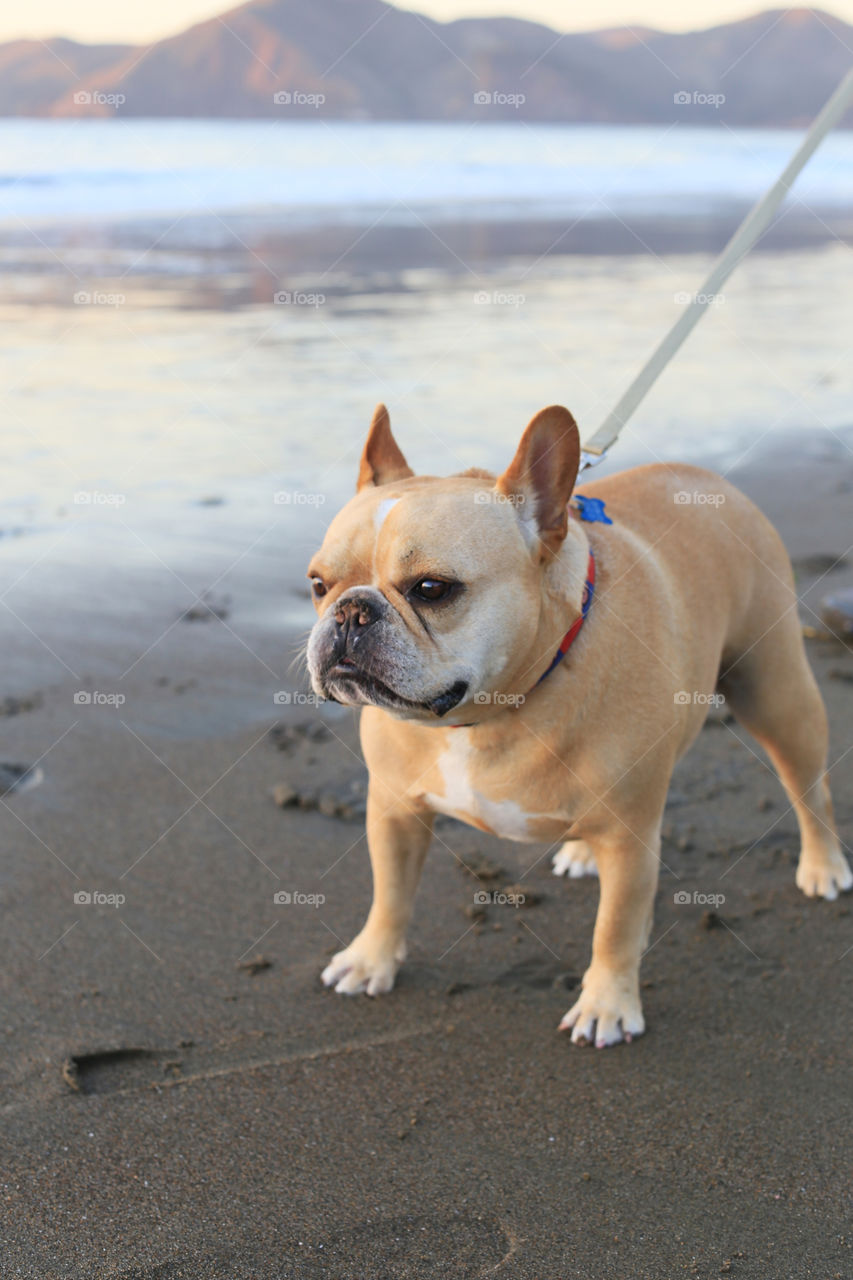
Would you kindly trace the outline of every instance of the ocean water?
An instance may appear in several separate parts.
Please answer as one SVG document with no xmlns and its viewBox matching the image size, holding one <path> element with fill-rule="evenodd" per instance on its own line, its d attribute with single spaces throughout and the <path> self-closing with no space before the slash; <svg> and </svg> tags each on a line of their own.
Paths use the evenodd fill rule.
<svg viewBox="0 0 853 1280">
<path fill-rule="evenodd" d="M 25 689 L 35 652 L 48 679 L 73 636 L 78 671 L 94 651 L 146 649 L 204 589 L 234 596 L 232 623 L 241 635 L 310 622 L 304 570 L 334 511 L 351 494 L 368 422 L 377 400 L 388 403 L 398 439 L 416 470 L 444 475 L 473 465 L 504 469 L 530 416 L 547 403 L 565 403 L 590 436 L 708 272 L 713 255 L 629 236 L 632 252 L 565 252 L 562 232 L 587 218 L 630 232 L 638 225 L 712 226 L 757 197 L 781 169 L 797 142 L 796 134 L 607 128 L 91 121 L 9 121 L 0 125 L 0 292 L 2 416 L 0 437 L 0 621 Z M 607 467 L 683 458 L 727 469 L 778 440 L 841 437 L 853 419 L 853 255 L 839 232 L 853 196 L 853 135 L 831 137 L 799 183 L 789 206 L 829 211 L 822 245 L 753 253 L 740 267 L 626 429 Z M 539 250 L 461 254 L 446 237 L 440 219 L 470 223 L 473 248 L 481 226 L 540 227 Z M 242 242 L 232 218 L 255 211 L 276 228 L 275 260 L 264 241 Z M 411 225 L 444 255 L 428 265 L 399 254 L 400 231 Z M 358 272 L 351 256 L 373 227 L 375 272 Z M 188 288 L 153 288 L 154 272 L 181 274 Z"/>
<path fill-rule="evenodd" d="M 317 122 L 20 120 L 0 122 L 0 221 L 101 220 L 261 211 L 280 214 L 291 226 L 325 219 L 360 223 L 381 213 L 386 222 L 404 224 L 427 214 L 449 218 L 624 217 L 639 213 L 698 218 L 756 199 L 781 170 L 800 137 L 793 132 L 657 127 L 573 126 L 514 124 L 391 124 L 317 121 Z M 822 209 L 850 208 L 853 198 L 853 133 L 838 133 L 829 138 L 796 185 L 791 199 Z"/>
</svg>

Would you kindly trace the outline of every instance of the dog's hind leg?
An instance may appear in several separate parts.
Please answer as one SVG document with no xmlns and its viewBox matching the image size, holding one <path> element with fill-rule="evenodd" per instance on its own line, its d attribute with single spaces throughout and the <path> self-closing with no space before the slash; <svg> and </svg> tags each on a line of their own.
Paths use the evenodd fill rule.
<svg viewBox="0 0 853 1280">
<path fill-rule="evenodd" d="M 585 841 L 576 839 L 564 842 L 558 851 L 552 857 L 552 870 L 554 875 L 566 875 L 570 878 L 581 878 L 587 876 L 598 876 L 598 869 L 592 847 Z"/>
<path fill-rule="evenodd" d="M 806 656 L 793 593 L 788 600 L 776 601 L 776 616 L 755 618 L 757 639 L 736 658 L 723 663 L 719 685 L 737 721 L 760 743 L 771 759 L 797 817 L 802 842 L 796 878 L 797 886 L 808 896 L 832 899 L 853 885 L 853 875 L 843 853 L 834 822 L 827 776 L 828 731 L 825 707 Z"/>
</svg>

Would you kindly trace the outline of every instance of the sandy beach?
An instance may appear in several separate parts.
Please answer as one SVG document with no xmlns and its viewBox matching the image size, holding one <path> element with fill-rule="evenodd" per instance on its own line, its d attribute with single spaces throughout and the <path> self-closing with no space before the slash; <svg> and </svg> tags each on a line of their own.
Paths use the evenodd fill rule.
<svg viewBox="0 0 853 1280">
<path fill-rule="evenodd" d="M 289 668 L 307 620 L 295 560 L 271 545 L 215 588 L 208 613 L 188 618 L 181 582 L 134 579 L 135 607 L 124 626 L 99 627 L 88 598 L 73 618 L 54 618 L 43 599 L 35 638 L 10 624 L 9 687 L 3 709 L 3 760 L 40 766 L 42 782 L 3 797 L 4 1274 L 42 1280 L 291 1277 L 601 1277 L 844 1277 L 853 1274 L 849 1217 L 851 903 L 809 903 L 795 888 L 796 822 L 759 749 L 723 718 L 710 722 L 672 781 L 653 941 L 642 970 L 649 1033 L 635 1045 L 601 1053 L 573 1048 L 555 1029 L 586 964 L 597 884 L 554 879 L 545 848 L 508 844 L 443 819 L 426 868 L 407 962 L 395 991 L 381 1000 L 343 999 L 320 989 L 319 968 L 359 926 L 370 897 L 361 811 L 364 780 L 353 713 L 300 700 L 300 675 Z M 851 434 L 815 431 L 773 438 L 732 475 L 778 523 L 796 564 L 803 623 L 817 628 L 820 597 L 853 583 Z M 853 653 L 839 642 L 811 639 L 808 649 L 832 719 L 833 792 L 842 839 L 853 843 Z M 529 905 L 472 911 L 477 888 L 521 883 Z M 675 903 L 675 891 L 715 896 L 715 906 Z M 145 616 L 165 635 L 142 657 Z M 272 801 L 277 784 L 295 793 L 289 808 Z"/>
<path fill-rule="evenodd" d="M 299 655 L 313 617 L 304 571 L 333 514 L 350 493 L 373 404 L 386 400 L 402 447 L 420 472 L 506 467 L 528 418 L 549 401 L 568 404 L 587 438 L 698 287 L 733 226 L 791 152 L 785 132 L 603 129 L 351 124 L 305 130 L 250 122 L 12 122 L 0 220 L 4 483 L 0 497 L 2 1016 L 2 1280 L 130 1280 L 669 1280 L 673 1277 L 844 1280 L 853 1275 L 850 1211 L 852 901 L 808 902 L 794 886 L 797 824 L 764 754 L 720 711 L 672 779 L 653 939 L 642 970 L 647 1035 L 605 1053 L 575 1048 L 555 1030 L 587 965 L 598 883 L 554 878 L 548 847 L 508 844 L 441 818 L 422 882 L 406 966 L 389 997 L 347 1000 L 321 988 L 320 969 L 361 925 L 371 896 L 356 715 L 310 697 Z M 821 600 L 853 585 L 853 384 L 849 307 L 849 134 L 836 135 L 633 419 L 605 470 L 673 458 L 710 465 L 741 485 L 779 526 L 793 559 L 807 648 L 830 713 L 833 795 L 842 840 L 853 846 L 853 648 L 823 633 Z M 526 904 L 478 906 L 477 893 L 521 886 Z"/>
</svg>

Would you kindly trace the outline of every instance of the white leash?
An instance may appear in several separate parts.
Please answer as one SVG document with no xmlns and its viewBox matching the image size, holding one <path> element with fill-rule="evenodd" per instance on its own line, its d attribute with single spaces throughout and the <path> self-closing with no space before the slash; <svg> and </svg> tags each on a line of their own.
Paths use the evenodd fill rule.
<svg viewBox="0 0 853 1280">
<path fill-rule="evenodd" d="M 853 100 L 853 69 L 851 69 L 814 121 L 807 135 L 779 178 L 738 227 L 702 286 L 594 434 L 583 446 L 581 469 L 597 465 L 614 443 L 622 429 L 695 326 L 724 283 L 767 228 L 799 174 L 827 134 L 839 120 Z"/>
</svg>

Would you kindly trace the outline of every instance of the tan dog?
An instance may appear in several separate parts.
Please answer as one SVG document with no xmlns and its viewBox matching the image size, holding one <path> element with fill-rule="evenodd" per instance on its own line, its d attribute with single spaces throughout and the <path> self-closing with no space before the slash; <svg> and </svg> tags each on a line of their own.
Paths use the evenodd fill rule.
<svg viewBox="0 0 853 1280">
<path fill-rule="evenodd" d="M 413 476 L 392 435 L 386 409 L 377 407 L 361 462 L 357 494 L 335 518 L 309 569 L 319 616 L 310 636 L 308 658 L 314 690 L 341 703 L 364 706 L 360 735 L 369 773 L 367 829 L 375 895 L 364 929 L 326 968 L 322 980 L 340 993 L 387 993 L 405 954 L 405 934 L 436 811 L 504 838 L 566 843 L 555 858 L 555 872 L 599 874 L 600 898 L 591 958 L 579 999 L 561 1022 L 576 1042 L 607 1046 L 643 1033 L 638 968 L 650 931 L 659 864 L 661 822 L 672 768 L 701 730 L 713 692 L 721 689 L 738 721 L 767 749 L 798 817 L 802 847 L 795 881 L 807 895 L 833 898 L 853 882 L 835 830 L 826 778 L 827 727 L 824 707 L 803 650 L 789 559 L 773 526 L 737 489 L 707 471 L 684 465 L 639 467 L 583 486 L 584 494 L 605 500 L 612 524 L 582 522 L 567 510 L 578 472 L 581 445 L 573 417 L 561 406 L 543 409 L 528 425 L 511 466 L 497 479 L 480 471 L 444 478 Z M 591 547 L 595 553 L 595 593 L 589 613 L 566 656 L 540 681 L 581 609 Z"/>
</svg>

